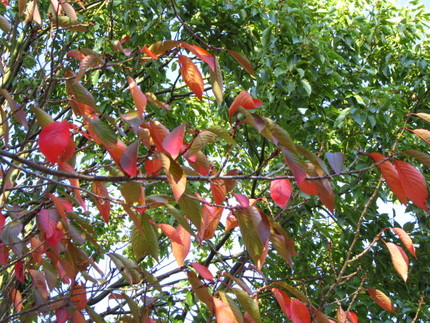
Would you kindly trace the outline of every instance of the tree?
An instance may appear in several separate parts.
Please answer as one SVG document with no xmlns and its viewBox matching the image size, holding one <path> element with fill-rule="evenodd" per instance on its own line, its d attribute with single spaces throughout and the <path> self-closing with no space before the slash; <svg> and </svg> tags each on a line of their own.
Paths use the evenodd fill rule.
<svg viewBox="0 0 430 323">
<path fill-rule="evenodd" d="M 124 1 L 2 1 L 0 15 L 2 55 L 0 97 L 1 110 L 0 321 L 119 321 L 123 322 L 184 321 L 252 322 L 290 320 L 294 322 L 367 321 L 430 321 L 430 313 L 424 304 L 429 284 L 426 260 L 430 255 L 428 239 L 426 167 L 430 167 L 430 156 L 425 152 L 430 141 L 428 105 L 429 39 L 427 30 L 430 17 L 418 0 L 402 9 L 387 0 L 301 1 L 144 1 L 140 3 Z M 416 220 L 402 224 L 394 216 L 379 212 L 379 204 L 399 205 L 399 201 Z"/>
</svg>

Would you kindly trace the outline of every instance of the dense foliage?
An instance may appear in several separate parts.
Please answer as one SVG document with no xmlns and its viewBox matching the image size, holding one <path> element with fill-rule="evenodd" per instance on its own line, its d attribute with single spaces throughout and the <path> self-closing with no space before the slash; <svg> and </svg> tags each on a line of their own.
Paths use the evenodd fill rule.
<svg viewBox="0 0 430 323">
<path fill-rule="evenodd" d="M 282 0 L 252 1 L 176 0 L 112 1 L 2 0 L 0 6 L 0 103 L 1 107 L 0 176 L 0 321 L 145 322 L 162 321 L 277 322 L 288 319 L 294 322 L 355 322 L 359 321 L 402 322 L 430 321 L 428 262 L 430 255 L 426 180 L 430 159 L 426 151 L 430 143 L 429 82 L 430 43 L 429 38 L 430 15 L 418 0 L 402 8 L 388 0 Z M 395 215 L 405 203 L 409 223 Z M 380 205 L 391 206 L 394 212 L 381 214 Z"/>
</svg>

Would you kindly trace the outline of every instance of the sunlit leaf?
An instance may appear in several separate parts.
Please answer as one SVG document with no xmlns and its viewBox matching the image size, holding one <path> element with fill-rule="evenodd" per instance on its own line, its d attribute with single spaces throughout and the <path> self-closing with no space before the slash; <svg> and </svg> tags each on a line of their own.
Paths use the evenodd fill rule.
<svg viewBox="0 0 430 323">
<path fill-rule="evenodd" d="M 311 317 L 308 308 L 298 299 L 293 299 L 292 298 L 290 307 L 291 313 L 291 319 L 293 323 L 310 323 L 311 321 Z"/>
<path fill-rule="evenodd" d="M 190 264 L 197 272 L 202 278 L 208 280 L 212 282 L 214 282 L 214 277 L 210 270 L 205 266 L 204 265 L 192 262 Z"/>
<path fill-rule="evenodd" d="M 192 287 L 192 291 L 197 295 L 198 299 L 207 305 L 210 312 L 213 312 L 214 306 L 214 304 L 212 296 L 207 286 L 205 286 L 193 271 L 187 271 L 187 273 L 188 279 Z"/>
<path fill-rule="evenodd" d="M 179 267 L 181 267 L 190 250 L 191 244 L 191 236 L 189 232 L 181 226 L 179 225 L 176 229 L 180 238 L 182 243 L 180 244 L 172 240 L 171 242 L 172 252 L 174 256 Z"/>
<path fill-rule="evenodd" d="M 277 288 L 272 288 L 271 290 L 275 297 L 281 309 L 288 318 L 291 319 L 291 298 L 283 291 Z"/>
<path fill-rule="evenodd" d="M 270 192 L 272 198 L 275 203 L 281 208 L 285 208 L 291 196 L 292 192 L 292 187 L 290 181 L 287 179 L 279 179 L 271 181 Z"/>
<path fill-rule="evenodd" d="M 133 176 L 131 177 L 136 176 L 138 171 L 137 164 L 138 151 L 139 141 L 136 141 L 129 145 L 124 151 L 121 156 L 120 163 L 122 168 L 128 175 Z"/>
<path fill-rule="evenodd" d="M 261 322 L 260 313 L 258 306 L 250 296 L 250 295 L 245 292 L 241 289 L 237 288 L 232 288 L 232 290 L 236 296 L 240 303 L 246 311 L 250 314 L 253 319 L 255 323 Z"/>
<path fill-rule="evenodd" d="M 127 77 L 128 82 L 130 91 L 135 105 L 137 109 L 140 118 L 144 117 L 143 116 L 143 114 L 146 108 L 147 103 L 147 99 L 145 95 L 140 89 L 136 82 L 131 77 Z"/>
<path fill-rule="evenodd" d="M 101 142 L 106 148 L 110 149 L 114 148 L 117 143 L 117 138 L 113 130 L 108 124 L 103 121 L 94 119 L 90 119 L 88 120 L 89 124 L 89 128 L 88 129 L 91 135 L 101 141 Z"/>
<path fill-rule="evenodd" d="M 398 246 L 390 242 L 385 242 L 386 245 L 390 253 L 392 262 L 394 267 L 396 271 L 402 278 L 406 283 L 408 276 L 408 272 L 409 260 L 406 254 L 401 247 Z"/>
<path fill-rule="evenodd" d="M 383 309 L 389 311 L 393 313 L 397 313 L 396 312 L 391 301 L 387 295 L 386 295 L 381 291 L 377 289 L 365 289 L 368 293 L 377 304 Z"/>
<path fill-rule="evenodd" d="M 66 152 L 69 142 L 71 136 L 69 124 L 66 122 L 53 122 L 42 129 L 39 136 L 39 146 L 40 150 L 45 156 L 51 164 L 58 163 L 60 159 Z"/>
<path fill-rule="evenodd" d="M 182 42 L 181 45 L 183 47 L 190 51 L 203 61 L 207 63 L 212 71 L 216 70 L 215 69 L 215 61 L 214 56 L 213 56 L 208 52 L 204 49 L 198 46 Z"/>
<path fill-rule="evenodd" d="M 231 50 L 227 50 L 230 54 L 250 75 L 254 75 L 254 69 L 252 64 L 246 57 L 246 56 L 238 52 Z"/>
<path fill-rule="evenodd" d="M 181 125 L 177 127 L 168 135 L 163 139 L 162 145 L 165 151 L 169 153 L 173 159 L 176 159 L 182 150 L 184 134 L 185 134 L 185 126 L 186 125 L 182 124 Z"/>
<path fill-rule="evenodd" d="M 234 323 L 238 322 L 233 312 L 229 306 L 220 300 L 214 297 L 213 298 L 213 299 L 215 310 L 216 315 L 217 323 L 224 323 L 228 322 L 230 323 Z"/>
<path fill-rule="evenodd" d="M 409 130 L 414 133 L 421 139 L 428 144 L 430 144 L 430 131 L 426 129 L 411 129 L 413 130 Z"/>
<path fill-rule="evenodd" d="M 409 200 L 410 200 L 419 207 L 428 212 L 427 200 L 428 196 L 428 192 L 425 178 L 415 167 L 408 163 L 400 160 L 395 160 L 394 163 L 396 169 L 398 173 L 399 179 L 406 195 Z"/>
<path fill-rule="evenodd" d="M 180 69 L 183 80 L 193 93 L 201 100 L 203 95 L 204 87 L 203 77 L 197 67 L 192 61 L 192 60 L 187 57 L 182 55 L 178 55 L 178 60 L 180 65 Z"/>
<path fill-rule="evenodd" d="M 217 103 L 220 104 L 223 102 L 224 87 L 223 80 L 222 72 L 217 58 L 214 56 L 215 67 L 214 71 L 210 70 L 210 76 L 212 88 L 212 90 L 215 96 Z"/>
<path fill-rule="evenodd" d="M 166 155 L 160 154 L 161 159 L 163 167 L 166 173 L 168 182 L 172 189 L 176 201 L 180 201 L 179 200 L 185 191 L 187 182 L 186 177 L 182 169 L 176 162 Z"/>
<path fill-rule="evenodd" d="M 108 223 L 110 214 L 110 204 L 109 195 L 105 185 L 103 182 L 93 181 L 92 184 L 92 189 L 93 193 L 101 197 L 95 197 L 95 202 L 96 206 L 100 213 L 100 214 L 105 222 L 106 223 Z"/>
<path fill-rule="evenodd" d="M 243 90 L 238 95 L 230 106 L 228 112 L 230 118 L 235 114 L 237 113 L 239 107 L 241 106 L 247 110 L 254 109 L 259 107 L 263 104 L 260 100 L 254 99 L 252 97 L 248 92 Z"/>
<path fill-rule="evenodd" d="M 400 239 L 403 244 L 410 253 L 416 258 L 417 258 L 414 245 L 413 244 L 412 240 L 408 234 L 401 228 L 397 227 L 392 227 L 391 230 L 393 230 L 397 235 Z"/>
</svg>

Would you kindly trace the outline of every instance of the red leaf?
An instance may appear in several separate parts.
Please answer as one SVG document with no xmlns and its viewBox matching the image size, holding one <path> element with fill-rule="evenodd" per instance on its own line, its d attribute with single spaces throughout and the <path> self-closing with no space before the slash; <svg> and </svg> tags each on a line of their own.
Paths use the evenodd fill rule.
<svg viewBox="0 0 430 323">
<path fill-rule="evenodd" d="M 295 323 L 310 323 L 311 321 L 311 317 L 308 308 L 298 299 L 292 299 L 290 308 L 291 310 L 291 320 Z"/>
<path fill-rule="evenodd" d="M 101 198 L 95 197 L 95 203 L 100 213 L 106 224 L 107 223 L 108 223 L 110 212 L 110 200 Z M 95 181 L 93 182 L 92 183 L 92 189 L 93 193 L 97 195 L 102 197 L 109 198 L 109 195 L 104 183 Z"/>
<path fill-rule="evenodd" d="M 148 175 L 152 175 L 156 176 L 160 174 L 160 172 L 162 169 L 162 161 L 159 159 L 155 159 L 151 160 L 146 160 L 144 163 L 146 171 Z"/>
<path fill-rule="evenodd" d="M 237 201 L 241 206 L 247 208 L 250 204 L 249 198 L 244 195 L 239 193 L 235 193 L 233 194 Z"/>
<path fill-rule="evenodd" d="M 184 261 L 188 254 L 191 246 L 191 236 L 189 232 L 181 226 L 179 225 L 176 229 L 180 238 L 182 243 L 181 244 L 177 243 L 172 240 L 171 245 L 173 254 L 176 260 L 179 267 L 182 266 Z"/>
<path fill-rule="evenodd" d="M 406 283 L 408 276 L 408 270 L 409 260 L 406 254 L 402 248 L 390 242 L 385 242 L 386 245 L 390 253 L 392 262 L 396 271 L 402 278 Z"/>
<path fill-rule="evenodd" d="M 63 236 L 63 232 L 61 229 L 57 228 L 55 228 L 54 232 L 50 237 L 46 237 L 46 233 L 45 236 L 45 240 L 48 244 L 52 246 L 56 246 L 61 240 Z"/>
<path fill-rule="evenodd" d="M 410 253 L 416 258 L 417 258 L 414 245 L 413 244 L 412 240 L 410 237 L 402 228 L 394 227 L 395 228 L 391 228 L 399 237 L 403 244 Z"/>
<path fill-rule="evenodd" d="M 137 165 L 137 160 L 139 141 L 136 141 L 128 146 L 121 155 L 120 164 L 123 170 L 129 175 L 133 177 L 137 174 L 138 170 Z"/>
<path fill-rule="evenodd" d="M 272 288 L 271 290 L 275 297 L 281 309 L 288 318 L 291 319 L 291 298 L 283 291 L 277 288 Z"/>
<path fill-rule="evenodd" d="M 356 313 L 349 311 L 351 312 L 346 312 L 347 318 L 351 323 L 358 323 L 358 317 Z"/>
<path fill-rule="evenodd" d="M 171 241 L 176 243 L 179 244 L 183 245 L 183 243 L 179 234 L 179 231 L 172 226 L 168 224 L 156 224 Z"/>
<path fill-rule="evenodd" d="M 238 52 L 231 50 L 227 50 L 230 54 L 249 74 L 254 75 L 254 70 L 252 65 L 250 61 L 242 54 Z"/>
<path fill-rule="evenodd" d="M 141 116 L 141 119 L 146 108 L 147 103 L 147 99 L 145 95 L 140 89 L 135 81 L 130 77 L 128 77 L 129 90 L 130 90 L 132 97 L 138 112 L 140 118 Z"/>
<path fill-rule="evenodd" d="M 182 150 L 184 134 L 185 134 L 185 126 L 186 125 L 182 124 L 181 125 L 177 127 L 168 135 L 163 139 L 162 144 L 164 150 L 170 154 L 173 159 L 176 159 Z"/>
<path fill-rule="evenodd" d="M 164 152 L 163 143 L 164 139 L 168 136 L 170 132 L 169 131 L 164 125 L 157 121 L 151 121 L 149 124 L 149 128 L 151 136 L 152 139 L 156 147 L 159 152 Z"/>
<path fill-rule="evenodd" d="M 3 230 L 4 225 L 5 227 L 5 218 L 3 214 L 1 212 L 0 214 L 0 234 Z"/>
<path fill-rule="evenodd" d="M 107 150 L 114 162 L 120 167 L 122 167 L 120 165 L 121 157 L 123 153 L 126 149 L 127 147 L 124 143 L 119 140 L 118 140 L 114 146 L 112 148 L 106 147 Z"/>
<path fill-rule="evenodd" d="M 388 296 L 387 296 L 381 291 L 377 289 L 366 289 L 366 290 L 375 302 L 382 308 L 393 313 L 397 313 L 396 312 L 391 301 Z"/>
<path fill-rule="evenodd" d="M 213 284 L 214 280 L 214 276 L 213 275 L 207 267 L 203 265 L 197 263 L 191 262 L 190 264 L 197 272 L 202 278 L 211 281 Z"/>
<path fill-rule="evenodd" d="M 65 308 L 60 308 L 56 310 L 55 313 L 57 321 L 57 323 L 64 323 L 71 318 L 71 317 Z"/>
<path fill-rule="evenodd" d="M 213 72 L 215 69 L 215 60 L 213 56 L 208 52 L 202 48 L 195 45 L 193 45 L 185 43 L 181 43 L 181 46 L 185 48 L 190 51 L 203 61 L 207 63 Z"/>
<path fill-rule="evenodd" d="M 406 204 L 407 202 L 407 196 L 405 192 L 399 177 L 398 171 L 396 169 L 390 161 L 386 161 L 377 165 L 377 167 L 380 169 L 382 176 L 385 180 L 388 186 L 396 197 L 400 200 L 401 203 Z M 384 155 L 377 153 L 370 153 L 369 156 L 373 159 L 375 163 L 378 163 L 385 159 Z"/>
<path fill-rule="evenodd" d="M 248 110 L 254 109 L 259 107 L 262 105 L 262 101 L 255 99 L 251 98 L 253 97 L 246 91 L 244 90 L 239 93 L 239 94 L 233 102 L 229 108 L 229 109 L 228 113 L 230 118 L 237 112 L 239 107 L 241 106 Z"/>
<path fill-rule="evenodd" d="M 292 192 L 292 187 L 290 181 L 287 179 L 277 179 L 279 180 L 274 180 L 271 182 L 270 191 L 271 196 L 274 202 L 281 208 L 285 208 L 291 196 Z"/>
<path fill-rule="evenodd" d="M 17 262 L 16 262 L 14 266 L 14 271 L 15 275 L 19 282 L 20 281 L 23 285 L 25 280 L 24 275 L 24 268 L 23 264 L 24 264 L 22 260 L 21 260 Z"/>
<path fill-rule="evenodd" d="M 52 165 L 60 161 L 60 158 L 68 151 L 67 155 L 71 153 L 67 150 L 70 150 L 69 143 L 70 137 L 71 137 L 69 125 L 67 122 L 53 122 L 41 130 L 39 138 L 39 146 L 40 150 L 45 156 Z"/>
<path fill-rule="evenodd" d="M 202 101 L 202 97 L 204 89 L 204 84 L 202 76 L 196 65 L 192 61 L 192 60 L 187 57 L 182 55 L 178 55 L 178 58 L 180 66 L 180 71 L 183 79 L 186 84 L 197 97 Z"/>
<path fill-rule="evenodd" d="M 54 235 L 57 225 L 59 219 L 59 215 L 57 211 L 54 209 L 42 209 L 37 215 L 36 217 L 39 225 L 41 229 L 45 232 L 46 238 L 49 238 Z"/>
<path fill-rule="evenodd" d="M 419 207 L 428 212 L 427 200 L 428 196 L 428 192 L 425 178 L 415 167 L 408 163 L 400 160 L 395 160 L 394 163 L 396 169 L 402 186 L 406 194 L 407 198 Z"/>
</svg>

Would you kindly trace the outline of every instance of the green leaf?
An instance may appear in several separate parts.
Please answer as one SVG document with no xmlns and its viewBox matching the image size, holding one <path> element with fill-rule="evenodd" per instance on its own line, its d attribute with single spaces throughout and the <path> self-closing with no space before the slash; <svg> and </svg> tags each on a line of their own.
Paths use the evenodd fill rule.
<svg viewBox="0 0 430 323">
<path fill-rule="evenodd" d="M 89 125 L 89 130 L 91 134 L 96 136 L 96 138 L 100 140 L 104 146 L 108 149 L 114 148 L 117 142 L 117 139 L 115 134 L 112 128 L 106 123 L 100 120 L 92 119 L 88 119 Z"/>
</svg>

